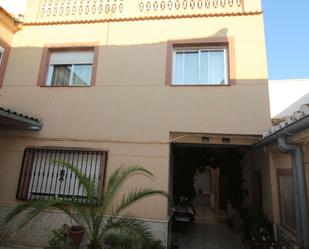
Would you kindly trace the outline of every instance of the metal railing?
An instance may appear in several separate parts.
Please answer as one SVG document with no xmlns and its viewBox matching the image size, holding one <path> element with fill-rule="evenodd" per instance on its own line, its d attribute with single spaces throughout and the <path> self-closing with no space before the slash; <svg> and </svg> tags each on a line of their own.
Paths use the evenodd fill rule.
<svg viewBox="0 0 309 249">
<path fill-rule="evenodd" d="M 107 153 L 103 151 L 77 149 L 55 148 L 26 148 L 24 154 L 17 193 L 16 196 L 17 199 L 28 199 L 32 200 L 37 199 L 63 198 L 64 199 L 73 201 L 86 202 L 86 194 L 84 189 L 80 184 L 78 179 L 74 172 L 58 162 L 65 162 L 71 164 L 82 172 L 86 176 L 92 179 L 96 185 L 97 193 L 103 185 L 105 166 Z"/>
<path fill-rule="evenodd" d="M 123 18 L 128 18 L 139 17 L 151 14 L 152 15 L 160 15 L 192 13 L 219 12 L 228 12 L 242 11 L 243 9 L 244 0 L 41 0 L 40 6 L 38 11 L 37 20 L 43 21 L 86 20 L 104 19 Z"/>
</svg>

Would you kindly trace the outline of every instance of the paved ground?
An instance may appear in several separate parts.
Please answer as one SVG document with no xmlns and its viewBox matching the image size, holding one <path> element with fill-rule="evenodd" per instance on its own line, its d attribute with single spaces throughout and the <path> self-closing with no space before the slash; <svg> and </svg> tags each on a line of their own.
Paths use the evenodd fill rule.
<svg viewBox="0 0 309 249">
<path fill-rule="evenodd" d="M 245 249 L 245 248 L 241 240 L 241 235 L 230 228 L 224 224 L 213 224 L 197 223 L 190 226 L 189 230 L 183 230 L 182 232 L 174 233 L 172 240 L 181 247 L 178 249 Z M 0 244 L 0 249 L 40 249 L 38 248 L 23 247 L 11 246 L 6 246 Z"/>
<path fill-rule="evenodd" d="M 223 224 L 201 224 L 197 223 L 192 225 L 186 232 L 184 231 L 173 234 L 173 240 L 181 247 L 178 249 L 243 249 L 245 248 L 241 240 L 241 234 L 237 233 L 225 225 Z"/>
</svg>

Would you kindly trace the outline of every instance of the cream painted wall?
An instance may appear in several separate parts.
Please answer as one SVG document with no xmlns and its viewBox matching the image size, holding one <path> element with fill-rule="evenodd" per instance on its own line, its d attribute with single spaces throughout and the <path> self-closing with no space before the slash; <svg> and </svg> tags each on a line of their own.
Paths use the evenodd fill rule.
<svg viewBox="0 0 309 249">
<path fill-rule="evenodd" d="M 121 192 L 125 192 L 132 187 L 150 187 L 162 190 L 165 190 L 169 180 L 169 176 L 167 168 L 168 164 L 169 145 L 153 145 L 123 144 L 105 143 L 83 142 L 69 142 L 33 140 L 2 137 L 0 145 L 0 189 L 6 191 L 1 191 L 0 202 L 0 207 L 5 206 L 9 207 L 17 203 L 15 196 L 17 188 L 24 148 L 28 146 L 47 146 L 70 147 L 85 147 L 108 151 L 108 162 L 106 176 L 105 180 L 117 168 L 122 165 L 142 165 L 156 176 L 154 181 L 141 177 L 133 177 L 131 181 L 127 182 L 124 186 Z M 140 205 L 136 205 L 128 211 L 133 215 L 139 217 L 157 219 L 165 219 L 167 215 L 167 200 L 162 197 L 153 197 L 142 200 Z"/>
<path fill-rule="evenodd" d="M 103 148 L 109 150 L 108 175 L 122 163 L 131 164 L 138 163 L 148 168 L 157 176 L 157 180 L 152 186 L 168 191 L 169 171 L 169 135 L 170 131 L 235 134 L 259 134 L 270 126 L 270 122 L 265 43 L 264 38 L 263 17 L 260 13 L 256 15 L 204 18 L 135 21 L 127 22 L 113 22 L 89 24 L 26 26 L 14 35 L 11 53 L 3 86 L 0 90 L 0 105 L 22 113 L 32 115 L 41 119 L 44 124 L 42 131 L 35 133 L 1 131 L 0 167 L 5 173 L 0 176 L 0 185 L 6 186 L 6 193 L 0 196 L 0 205 L 13 205 L 21 164 L 22 150 L 29 145 L 69 146 Z M 235 43 L 235 52 L 236 84 L 231 86 L 172 87 L 165 84 L 167 41 L 210 37 L 232 37 Z M 59 88 L 37 87 L 37 80 L 42 52 L 42 47 L 46 44 L 73 43 L 86 43 L 97 41 L 100 45 L 96 86 L 84 88 Z M 133 209 L 136 215 L 143 218 L 167 219 L 167 201 L 161 198 L 144 201 Z M 249 10 L 258 8 L 260 1 L 254 0 Z M 149 186 L 149 183 L 138 180 L 139 184 Z M 33 17 L 32 9 L 28 5 L 29 15 Z M 24 140 L 15 136 L 27 136 Z"/>
<path fill-rule="evenodd" d="M 261 16 L 211 19 L 155 21 L 69 26 L 64 25 L 58 26 L 26 27 L 14 37 L 12 53 L 10 58 L 0 101 L 21 112 L 31 113 L 42 119 L 45 125 L 41 135 L 46 136 L 59 136 L 92 138 L 97 137 L 98 132 L 103 136 L 130 139 L 167 139 L 169 131 L 201 132 L 241 134 L 259 134 L 270 125 L 269 113 L 266 63 L 262 20 Z M 226 36 L 235 37 L 236 69 L 236 85 L 213 87 L 171 87 L 164 84 L 165 74 L 166 40 L 201 38 L 212 36 L 223 29 Z M 94 42 L 101 43 L 100 50 L 96 86 L 84 89 L 50 88 L 39 88 L 36 84 L 43 45 L 47 43 Z M 83 117 L 77 126 L 64 125 L 79 117 L 82 113 Z M 56 102 L 63 107 L 61 113 L 55 108 Z M 257 27 L 254 31 L 251 27 L 255 22 Z M 18 74 L 14 73 L 16 68 L 20 69 Z M 61 34 L 55 38 L 54 33 Z M 158 125 L 162 119 L 164 124 Z M 31 57 L 31 63 L 27 62 Z"/>
</svg>

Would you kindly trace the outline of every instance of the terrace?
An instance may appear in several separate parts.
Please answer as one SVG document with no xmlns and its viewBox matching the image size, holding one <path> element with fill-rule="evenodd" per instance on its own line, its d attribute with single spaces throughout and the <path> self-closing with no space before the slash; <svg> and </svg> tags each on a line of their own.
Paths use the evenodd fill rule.
<svg viewBox="0 0 309 249">
<path fill-rule="evenodd" d="M 261 7 L 256 1 L 234 0 L 132 0 L 45 0 L 41 0 L 40 3 L 33 1 L 33 5 L 29 10 L 25 20 L 25 25 L 65 23 L 94 22 L 123 21 L 134 21 L 148 19 L 162 19 L 217 16 L 248 15 L 261 12 Z"/>
</svg>

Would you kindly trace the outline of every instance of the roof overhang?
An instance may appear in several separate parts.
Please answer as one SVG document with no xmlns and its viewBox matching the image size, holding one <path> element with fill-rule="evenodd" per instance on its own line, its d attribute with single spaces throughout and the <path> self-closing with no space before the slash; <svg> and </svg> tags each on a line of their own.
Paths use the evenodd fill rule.
<svg viewBox="0 0 309 249">
<path fill-rule="evenodd" d="M 0 7 L 0 23 L 1 21 L 3 25 L 13 33 L 14 33 L 21 29 L 21 26 L 22 22 L 16 19 L 12 14 L 7 11 L 1 6 Z"/>
<path fill-rule="evenodd" d="M 309 115 L 307 115 L 302 118 L 294 122 L 270 135 L 265 137 L 257 143 L 252 146 L 255 148 L 268 145 L 274 143 L 276 143 L 278 138 L 284 136 L 284 137 L 296 135 L 298 133 L 307 129 L 309 129 Z"/>
<path fill-rule="evenodd" d="M 11 111 L 7 109 L 0 108 L 0 129 L 5 129 L 24 130 L 37 131 L 41 130 L 41 129 L 43 125 L 39 120 L 32 117 L 30 117 L 14 112 Z"/>
<path fill-rule="evenodd" d="M 235 134 L 217 133 L 219 134 L 211 133 L 203 133 L 181 132 L 170 132 L 170 139 L 171 143 L 178 144 L 190 144 L 211 146 L 215 145 L 232 146 L 250 146 L 255 143 L 257 143 L 261 139 L 261 135 L 239 134 Z"/>
</svg>

